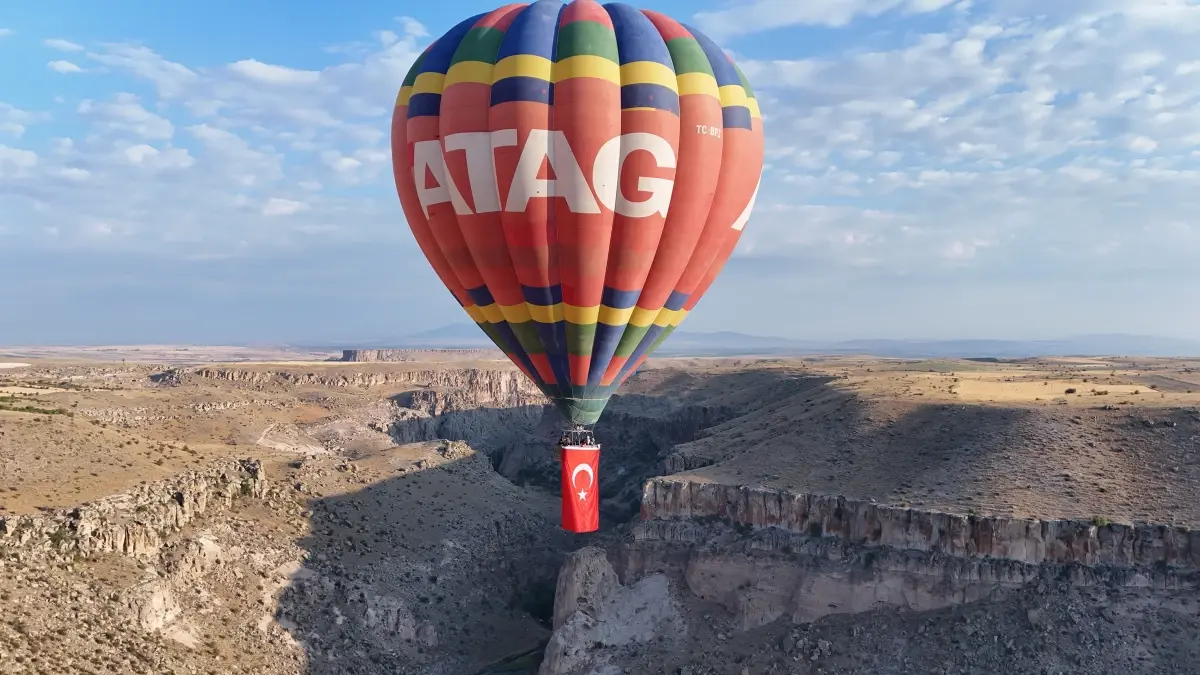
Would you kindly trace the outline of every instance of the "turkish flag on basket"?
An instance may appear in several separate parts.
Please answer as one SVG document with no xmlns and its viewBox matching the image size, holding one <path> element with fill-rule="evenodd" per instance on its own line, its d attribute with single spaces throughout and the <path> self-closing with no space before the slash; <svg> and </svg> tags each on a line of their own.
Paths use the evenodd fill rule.
<svg viewBox="0 0 1200 675">
<path fill-rule="evenodd" d="M 598 531 L 599 523 L 598 465 L 600 449 L 595 446 L 566 446 L 561 448 L 562 478 L 562 526 L 565 530 L 578 533 Z"/>
</svg>

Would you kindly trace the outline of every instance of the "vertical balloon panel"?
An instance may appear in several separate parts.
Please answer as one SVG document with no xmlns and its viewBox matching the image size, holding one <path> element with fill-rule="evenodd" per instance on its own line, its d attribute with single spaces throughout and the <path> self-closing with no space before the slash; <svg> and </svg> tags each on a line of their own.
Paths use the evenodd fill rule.
<svg viewBox="0 0 1200 675">
<path fill-rule="evenodd" d="M 412 171 L 417 200 L 428 223 L 432 235 L 450 270 L 465 290 L 475 311 L 468 310 L 472 317 L 523 372 L 540 385 L 540 377 L 494 300 L 475 261 L 458 220 L 459 214 L 470 214 L 471 208 L 458 186 L 447 174 L 441 128 L 442 100 L 447 76 L 459 46 L 470 31 L 488 15 L 482 14 L 463 21 L 434 43 L 425 56 L 414 82 L 408 110 L 407 139 L 413 164 Z"/>
<path fill-rule="evenodd" d="M 613 198 L 619 177 L 607 163 L 597 165 L 603 147 L 621 135 L 621 98 L 618 48 L 611 18 L 596 2 L 571 2 L 561 14 L 555 50 L 553 120 L 557 140 L 570 145 L 570 150 L 554 148 L 557 197 L 551 206 L 559 240 L 559 255 L 570 379 L 577 398 L 591 398 L 586 389 L 604 291 L 606 266 L 613 228 Z"/>
<path fill-rule="evenodd" d="M 544 165 L 551 152 L 554 41 L 563 4 L 555 0 L 541 0 L 516 13 L 499 47 L 490 103 L 489 118 L 498 188 L 505 205 L 501 218 L 503 234 L 530 321 L 522 332 L 526 340 L 538 343 L 532 360 L 545 382 L 554 384 L 544 388 L 550 396 L 571 397 L 559 273 L 557 225 L 551 215 L 553 199 L 547 194 L 535 195 L 536 190 L 545 185 Z"/>
<path fill-rule="evenodd" d="M 654 258 L 633 311 L 605 371 L 601 384 L 609 387 L 654 325 L 682 306 L 682 300 L 674 301 L 672 290 L 689 262 L 704 227 L 719 181 L 723 146 L 720 136 L 711 131 L 722 127 L 722 111 L 716 79 L 705 55 L 690 33 L 674 20 L 655 12 L 645 11 L 644 15 L 657 32 L 666 50 L 676 83 L 679 114 L 679 147 L 675 184 L 662 234 L 654 253 Z"/>
<path fill-rule="evenodd" d="M 703 229 L 684 270 L 677 282 L 668 302 L 639 343 L 617 377 L 617 384 L 626 381 L 683 320 L 706 289 L 710 270 L 720 270 L 735 245 L 749 212 L 759 183 L 764 153 L 764 145 L 760 114 L 752 93 L 731 60 L 713 41 L 691 27 L 680 25 L 692 36 L 710 67 L 718 88 L 722 118 L 719 135 L 722 141 L 721 161 L 717 188 Z"/>
<path fill-rule="evenodd" d="M 620 342 L 628 326 L 658 250 L 676 181 L 680 131 L 678 86 L 667 46 L 650 20 L 628 5 L 612 4 L 604 6 L 612 22 L 618 49 L 621 102 L 621 141 L 610 143 L 597 162 L 596 173 L 612 173 L 615 189 L 603 196 L 614 211 L 612 237 L 605 266 L 605 280 L 588 375 L 588 389 L 593 397 L 602 396 L 601 388 L 612 383 L 605 377 Z"/>
<path fill-rule="evenodd" d="M 479 286 L 469 289 L 480 310 L 484 324 L 508 343 L 517 360 L 534 370 L 540 380 L 551 384 L 554 379 L 537 366 L 540 346 L 536 339 L 530 340 L 525 329 L 530 321 L 508 251 L 501 218 L 502 201 L 497 187 L 489 113 L 495 64 L 505 32 L 522 5 L 509 5 L 484 15 L 463 36 L 455 50 L 443 84 L 439 120 L 439 135 L 445 160 L 447 185 L 458 193 L 461 208 L 455 208 L 457 225 L 481 282 Z"/>
<path fill-rule="evenodd" d="M 431 231 L 428 221 L 420 206 L 413 176 L 413 153 L 407 137 L 408 111 L 414 83 L 428 50 L 412 66 L 403 83 L 397 98 L 391 123 L 391 146 L 394 179 L 404 214 L 417 243 L 439 278 L 464 308 L 471 309 L 473 305 L 463 286 L 454 274 Z"/>
</svg>

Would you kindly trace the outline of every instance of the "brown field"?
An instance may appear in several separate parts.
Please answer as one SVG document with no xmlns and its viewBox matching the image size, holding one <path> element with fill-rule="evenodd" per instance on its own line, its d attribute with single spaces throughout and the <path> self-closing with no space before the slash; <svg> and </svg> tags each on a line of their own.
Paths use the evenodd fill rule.
<svg viewBox="0 0 1200 675">
<path fill-rule="evenodd" d="M 800 359 L 660 359 L 628 383 L 625 397 L 647 410 L 683 405 L 721 406 L 741 413 L 675 449 L 697 467 L 680 477 L 851 496 L 932 508 L 1046 517 L 1104 517 L 1123 520 L 1200 522 L 1200 361 L 1157 359 L 1046 359 L 1001 363 L 948 360 L 912 361 L 837 357 Z M 373 416 L 387 423 L 389 397 L 423 386 L 408 384 L 347 384 L 346 375 L 370 378 L 434 369 L 512 371 L 499 362 L 376 364 L 305 362 L 208 364 L 206 372 L 235 371 L 262 379 L 253 383 L 192 374 L 173 387 L 152 382 L 161 365 L 83 363 L 71 360 L 31 359 L 33 365 L 5 369 L 0 381 L 0 507 L 10 513 L 80 503 L 224 457 L 250 454 L 280 461 L 291 455 L 331 451 L 311 436 L 311 429 L 328 423 L 355 437 L 363 453 L 392 446 L 386 432 L 356 429 Z M 294 386 L 276 376 L 281 373 L 304 375 L 309 383 Z"/>
<path fill-rule="evenodd" d="M 554 439 L 561 427 L 538 393 L 507 363 L 491 360 L 335 363 L 315 355 L 272 352 L 256 362 L 227 360 L 247 354 L 163 347 L 120 361 L 91 361 L 79 352 L 12 355 L 0 372 L 0 536 L 22 517 L 90 502 L 125 504 L 134 489 L 232 458 L 261 459 L 273 492 L 169 533 L 152 556 L 106 554 L 88 562 L 5 555 L 1 537 L 0 672 L 431 673 L 533 673 L 551 633 L 548 613 L 562 556 L 584 544 L 625 548 L 645 479 L 655 476 L 832 495 L 937 512 L 1200 525 L 1200 359 L 1042 359 L 1000 363 L 827 357 L 793 358 L 656 359 L 626 385 L 595 430 L 602 441 L 602 533 L 574 538 L 559 532 Z M 1141 659 L 1141 620 L 1172 637 L 1152 648 L 1164 664 L 1190 662 L 1198 634 L 1188 609 L 1148 616 L 1137 604 L 1123 628 L 1107 628 L 1114 606 L 1106 599 L 1080 599 L 1076 590 L 1029 588 L 1022 595 L 979 608 L 910 615 L 886 611 L 815 624 L 812 634 L 887 645 L 930 627 L 913 652 L 932 665 L 961 642 L 963 616 L 988 626 L 974 649 L 993 649 L 992 631 L 1041 646 L 1027 655 L 1033 665 L 1068 652 L 1097 673 Z M 672 590 L 695 632 L 690 643 L 623 655 L 633 672 L 655 672 L 669 651 L 672 662 L 722 664 L 716 672 L 748 672 L 739 664 L 796 662 L 774 646 L 793 629 L 777 622 L 757 632 L 738 629 L 723 605 L 706 604 L 677 585 Z M 1088 628 L 1045 642 L 1026 617 L 1030 601 L 1068 622 L 1086 605 Z M 171 502 L 171 491 L 154 487 L 150 504 Z M 1085 641 L 1098 631 L 1106 635 L 1103 654 Z M 650 594 L 638 601 L 660 609 L 667 596 Z M 822 661 L 826 673 L 864 672 L 851 664 L 839 670 Z M 743 561 L 741 543 L 721 553 Z M 787 673 L 764 666 L 750 673 Z"/>
</svg>

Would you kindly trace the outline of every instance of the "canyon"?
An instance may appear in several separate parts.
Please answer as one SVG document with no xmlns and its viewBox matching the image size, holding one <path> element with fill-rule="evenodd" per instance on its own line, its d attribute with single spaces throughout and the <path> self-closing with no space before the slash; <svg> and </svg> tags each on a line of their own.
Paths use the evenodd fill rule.
<svg viewBox="0 0 1200 675">
<path fill-rule="evenodd" d="M 587 536 L 557 528 L 557 413 L 513 367 L 475 354 L 430 354 L 395 361 L 219 363 L 168 366 L 32 359 L 1 374 L 0 453 L 0 572 L 8 582 L 0 596 L 0 672 L 495 673 L 988 673 L 1001 658 L 1011 672 L 1195 672 L 1200 650 L 1200 396 L 1189 363 L 1165 359 L 1058 359 L 1005 363 L 828 358 L 659 359 L 647 365 L 611 403 L 600 425 L 602 530 Z"/>
</svg>

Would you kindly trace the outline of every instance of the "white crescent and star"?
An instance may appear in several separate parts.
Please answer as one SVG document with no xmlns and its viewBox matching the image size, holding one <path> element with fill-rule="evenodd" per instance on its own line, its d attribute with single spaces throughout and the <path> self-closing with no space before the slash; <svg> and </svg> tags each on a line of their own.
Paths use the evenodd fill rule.
<svg viewBox="0 0 1200 675">
<path fill-rule="evenodd" d="M 580 489 L 576 483 L 577 476 L 581 473 L 587 473 L 589 477 L 589 483 L 583 490 L 581 488 L 577 494 L 580 501 L 584 501 L 589 493 L 586 491 L 594 485 L 595 477 L 592 467 L 588 464 L 584 463 L 575 467 L 572 472 L 570 478 L 571 485 L 573 489 Z"/>
</svg>

